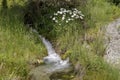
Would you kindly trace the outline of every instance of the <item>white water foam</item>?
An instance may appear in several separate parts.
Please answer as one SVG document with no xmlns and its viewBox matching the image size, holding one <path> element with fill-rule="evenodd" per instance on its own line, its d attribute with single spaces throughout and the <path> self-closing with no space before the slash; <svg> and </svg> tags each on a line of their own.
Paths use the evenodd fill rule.
<svg viewBox="0 0 120 80">
<path fill-rule="evenodd" d="M 61 69 L 68 68 L 70 64 L 69 63 L 69 58 L 65 59 L 67 60 L 62 60 L 60 56 L 57 54 L 52 46 L 52 44 L 50 42 L 40 35 L 38 33 L 34 28 L 32 31 L 38 34 L 40 39 L 41 39 L 44 44 L 46 47 L 48 52 L 48 56 L 44 57 L 43 60 L 46 64 L 51 65 L 53 66 L 49 69 L 47 70 L 51 71 L 60 70 Z"/>
</svg>

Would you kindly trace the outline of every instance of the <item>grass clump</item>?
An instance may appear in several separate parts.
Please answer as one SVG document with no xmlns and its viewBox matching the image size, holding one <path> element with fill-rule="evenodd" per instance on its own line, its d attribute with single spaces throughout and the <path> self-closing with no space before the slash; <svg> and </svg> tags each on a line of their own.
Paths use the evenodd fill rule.
<svg viewBox="0 0 120 80">
<path fill-rule="evenodd" d="M 22 14 L 15 15 L 11 14 L 14 12 L 10 11 L 12 12 L 7 12 L 6 15 L 1 13 L 0 18 L 0 80 L 10 80 L 16 78 L 24 80 L 26 80 L 27 75 L 30 69 L 28 63 L 37 59 L 42 59 L 42 58 L 46 53 L 46 51 L 43 44 L 42 43 L 37 37 L 37 36 L 30 31 L 25 28 L 22 23 L 19 15 L 21 15 Z"/>
</svg>

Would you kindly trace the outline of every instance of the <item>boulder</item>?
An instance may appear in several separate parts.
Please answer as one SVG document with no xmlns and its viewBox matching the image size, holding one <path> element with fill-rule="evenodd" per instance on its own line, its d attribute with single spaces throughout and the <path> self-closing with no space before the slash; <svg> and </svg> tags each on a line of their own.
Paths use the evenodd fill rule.
<svg viewBox="0 0 120 80">
<path fill-rule="evenodd" d="M 50 80 L 51 76 L 55 74 L 59 75 L 59 74 L 61 75 L 62 74 L 64 75 L 65 74 L 71 73 L 71 71 L 73 71 L 73 67 L 70 67 L 65 69 L 57 70 L 51 72 L 51 70 L 48 69 L 52 69 L 52 67 L 47 65 L 42 65 L 31 70 L 30 73 L 28 74 L 28 80 Z M 65 73 L 63 74 L 63 73 Z"/>
</svg>

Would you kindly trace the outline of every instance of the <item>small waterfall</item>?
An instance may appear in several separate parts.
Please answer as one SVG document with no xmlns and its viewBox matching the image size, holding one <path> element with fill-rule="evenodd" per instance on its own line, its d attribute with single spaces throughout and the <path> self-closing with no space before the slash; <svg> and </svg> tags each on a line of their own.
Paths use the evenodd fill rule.
<svg viewBox="0 0 120 80">
<path fill-rule="evenodd" d="M 48 71 L 52 71 L 61 70 L 69 67 L 70 66 L 69 62 L 69 58 L 65 59 L 67 60 L 62 60 L 60 56 L 57 54 L 53 48 L 51 43 L 43 37 L 40 35 L 38 33 L 34 28 L 32 31 L 38 34 L 40 39 L 41 39 L 44 44 L 46 47 L 48 52 L 48 56 L 44 57 L 43 60 L 47 65 L 51 65 L 51 67 L 49 67 Z"/>
</svg>

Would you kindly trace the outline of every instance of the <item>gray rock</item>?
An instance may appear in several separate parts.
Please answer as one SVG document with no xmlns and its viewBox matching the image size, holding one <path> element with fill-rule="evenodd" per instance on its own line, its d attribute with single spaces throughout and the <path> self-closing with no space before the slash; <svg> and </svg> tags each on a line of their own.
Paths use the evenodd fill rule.
<svg viewBox="0 0 120 80">
<path fill-rule="evenodd" d="M 118 19 L 114 21 L 113 22 L 106 26 L 106 33 L 105 31 L 106 43 L 107 46 L 106 51 L 106 55 L 104 57 L 105 60 L 109 63 L 115 66 L 118 65 L 120 65 L 120 38 L 119 29 L 118 31 L 120 24 L 120 19 Z"/>
<path fill-rule="evenodd" d="M 51 74 L 52 73 L 47 72 L 46 68 L 47 70 L 47 66 L 40 66 L 38 67 L 37 67 L 31 70 L 28 76 L 28 80 L 50 80 L 49 77 Z"/>
<path fill-rule="evenodd" d="M 47 65 L 43 65 L 38 67 L 37 67 L 31 70 L 28 76 L 28 80 L 50 80 L 50 78 L 49 77 L 53 74 L 62 73 L 66 73 L 66 74 L 73 70 L 73 67 L 65 68 L 67 69 L 57 70 L 56 70 L 52 72 L 48 70 L 53 66 Z"/>
</svg>

